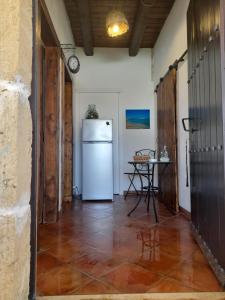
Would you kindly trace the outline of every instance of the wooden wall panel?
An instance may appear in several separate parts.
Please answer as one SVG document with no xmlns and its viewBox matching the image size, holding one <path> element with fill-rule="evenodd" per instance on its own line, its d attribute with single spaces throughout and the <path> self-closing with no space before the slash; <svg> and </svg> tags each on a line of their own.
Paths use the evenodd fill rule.
<svg viewBox="0 0 225 300">
<path fill-rule="evenodd" d="M 179 208 L 177 188 L 177 144 L 176 121 L 176 70 L 172 69 L 165 77 L 163 81 L 160 84 L 157 91 L 157 97 L 158 131 L 158 150 L 162 151 L 165 144 L 167 146 L 170 158 L 174 162 L 165 168 L 165 166 L 158 166 L 159 174 L 160 198 L 165 204 L 172 212 L 177 213 Z"/>
<path fill-rule="evenodd" d="M 56 222 L 58 214 L 59 192 L 59 185 L 58 187 L 59 179 L 59 132 L 59 104 L 60 90 L 59 86 L 60 66 L 59 68 L 60 60 L 60 53 L 57 47 L 46 47 L 45 73 L 46 72 L 45 80 L 44 117 L 44 172 L 45 176 L 44 181 L 44 200 L 43 221 L 48 223 L 52 222 Z"/>
<path fill-rule="evenodd" d="M 73 117 L 72 110 L 73 112 L 72 105 L 72 82 L 66 82 L 65 87 L 65 113 L 64 128 L 65 132 L 64 145 L 64 201 L 68 202 L 72 201 L 72 188 L 73 176 L 72 172 L 73 168 Z"/>
<path fill-rule="evenodd" d="M 197 238 L 210 261 L 211 265 L 222 283 L 225 284 L 225 278 L 224 274 L 225 266 L 225 228 L 224 213 L 225 204 L 224 193 L 224 167 L 223 138 L 223 111 L 222 90 L 221 67 L 220 0 L 191 0 L 187 15 L 188 25 L 189 97 L 189 106 L 190 128 L 198 130 L 190 134 L 191 183 L 191 194 L 192 222 Z"/>
<path fill-rule="evenodd" d="M 42 46 L 40 46 L 38 55 L 39 61 L 39 87 L 38 85 L 39 91 L 39 98 L 38 102 L 39 108 L 38 106 L 39 112 L 39 150 L 39 159 L 38 166 L 39 164 L 38 172 L 39 170 L 38 189 L 38 212 L 37 217 L 39 225 L 41 222 L 42 224 L 43 212 L 44 192 L 44 180 L 43 182 L 44 175 L 44 171 L 42 167 L 43 161 L 44 140 L 43 123 L 43 88 L 44 76 L 45 76 L 44 72 L 45 52 L 45 48 Z"/>
<path fill-rule="evenodd" d="M 61 74 L 60 81 L 60 111 L 60 137 L 61 141 L 60 150 L 60 181 L 61 185 L 60 188 L 61 192 L 59 196 L 62 197 L 59 199 L 60 207 L 59 209 L 62 209 L 61 208 L 64 196 L 64 178 L 65 160 L 64 162 L 65 156 L 65 145 L 64 141 L 65 137 L 65 65 L 62 59 L 61 58 L 60 65 L 61 69 L 60 76 Z"/>
</svg>

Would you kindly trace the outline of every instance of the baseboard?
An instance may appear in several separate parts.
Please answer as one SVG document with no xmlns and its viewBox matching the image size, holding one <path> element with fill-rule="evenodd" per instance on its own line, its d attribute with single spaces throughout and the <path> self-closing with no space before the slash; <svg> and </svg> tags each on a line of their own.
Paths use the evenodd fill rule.
<svg viewBox="0 0 225 300">
<path fill-rule="evenodd" d="M 129 191 L 128 196 L 131 195 L 136 195 L 136 191 Z M 126 195 L 127 193 L 127 191 L 123 191 L 123 195 Z M 137 190 L 137 191 L 140 195 L 141 191 L 141 190 Z M 148 191 L 143 191 L 143 194 L 146 194 L 147 192 Z M 155 194 L 158 194 L 158 192 L 156 189 Z"/>
<path fill-rule="evenodd" d="M 127 197 L 132 196 L 130 197 L 135 196 L 137 197 L 138 196 L 136 192 L 134 191 L 129 191 L 128 195 L 127 196 Z M 124 197 L 127 193 L 127 191 L 124 191 L 123 194 Z M 143 191 L 143 195 L 146 195 L 147 192 L 145 191 Z M 137 191 L 140 196 L 141 192 L 141 191 L 139 190 Z"/>
<path fill-rule="evenodd" d="M 191 221 L 191 213 L 182 207 L 180 205 L 179 209 L 180 211 L 188 221 Z"/>
<path fill-rule="evenodd" d="M 129 191 L 128 195 L 136 195 L 136 192 L 135 191 Z M 123 191 L 123 195 L 126 195 L 127 193 L 127 191 Z M 139 193 L 142 191 L 138 190 L 137 192 Z"/>
<path fill-rule="evenodd" d="M 214 272 L 218 280 L 225 289 L 225 271 L 219 264 L 217 259 L 215 258 L 205 242 L 199 234 L 193 224 L 192 225 L 192 232 L 195 239 L 201 249 L 207 260 Z"/>
</svg>

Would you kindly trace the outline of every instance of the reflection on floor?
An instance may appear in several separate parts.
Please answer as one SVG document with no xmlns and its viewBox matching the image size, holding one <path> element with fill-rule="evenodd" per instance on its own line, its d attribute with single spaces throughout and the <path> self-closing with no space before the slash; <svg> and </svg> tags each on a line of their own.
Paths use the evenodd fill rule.
<svg viewBox="0 0 225 300">
<path fill-rule="evenodd" d="M 162 204 L 157 203 L 160 219 L 160 224 L 156 225 L 154 220 L 152 208 L 150 214 L 146 214 L 146 204 L 143 202 L 131 217 L 127 217 L 127 213 L 137 200 L 130 196 L 125 202 L 123 198 L 117 197 L 113 203 L 107 202 L 77 202 L 73 205 L 65 205 L 58 224 L 41 225 L 40 234 L 40 250 L 38 256 L 38 276 L 37 283 L 38 295 L 64 295 L 87 294 L 174 292 L 209 291 L 218 291 L 222 290 L 214 275 L 197 245 L 192 238 L 188 221 L 182 215 L 172 216 Z"/>
</svg>

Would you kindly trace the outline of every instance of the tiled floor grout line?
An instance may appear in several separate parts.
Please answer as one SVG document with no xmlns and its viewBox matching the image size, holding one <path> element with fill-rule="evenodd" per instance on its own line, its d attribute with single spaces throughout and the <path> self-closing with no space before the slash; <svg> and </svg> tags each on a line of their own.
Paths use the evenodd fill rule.
<svg viewBox="0 0 225 300">
<path fill-rule="evenodd" d="M 81 289 L 89 284 L 94 281 L 97 281 L 101 283 L 106 286 L 111 287 L 109 288 L 114 288 L 116 291 L 116 287 L 115 289 L 114 286 L 111 285 L 106 281 L 101 280 L 101 278 L 93 277 L 93 280 L 89 282 L 84 284 L 72 291 L 72 293 L 76 293 L 77 292 Z M 120 291 L 117 292 L 120 293 Z M 78 295 L 80 294 L 75 294 Z"/>
<path fill-rule="evenodd" d="M 186 285 L 185 283 L 181 283 L 179 280 L 175 279 L 172 277 L 166 276 L 162 276 L 162 278 L 158 281 L 154 283 L 150 286 L 150 289 L 146 292 L 148 293 L 150 292 L 151 294 L 151 290 L 155 285 L 156 287 L 158 283 L 163 279 L 168 279 L 177 283 L 181 284 L 186 287 L 192 289 L 194 288 L 191 286 Z M 197 289 L 196 287 L 193 291 L 194 292 L 202 292 L 202 291 Z"/>
</svg>

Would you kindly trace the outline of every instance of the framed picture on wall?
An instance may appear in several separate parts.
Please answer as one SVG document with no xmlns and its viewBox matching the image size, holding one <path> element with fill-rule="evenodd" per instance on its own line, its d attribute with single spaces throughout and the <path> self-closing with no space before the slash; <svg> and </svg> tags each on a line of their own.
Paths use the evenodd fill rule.
<svg viewBox="0 0 225 300">
<path fill-rule="evenodd" d="M 126 129 L 150 129 L 150 110 L 148 109 L 127 109 L 126 112 Z"/>
</svg>

